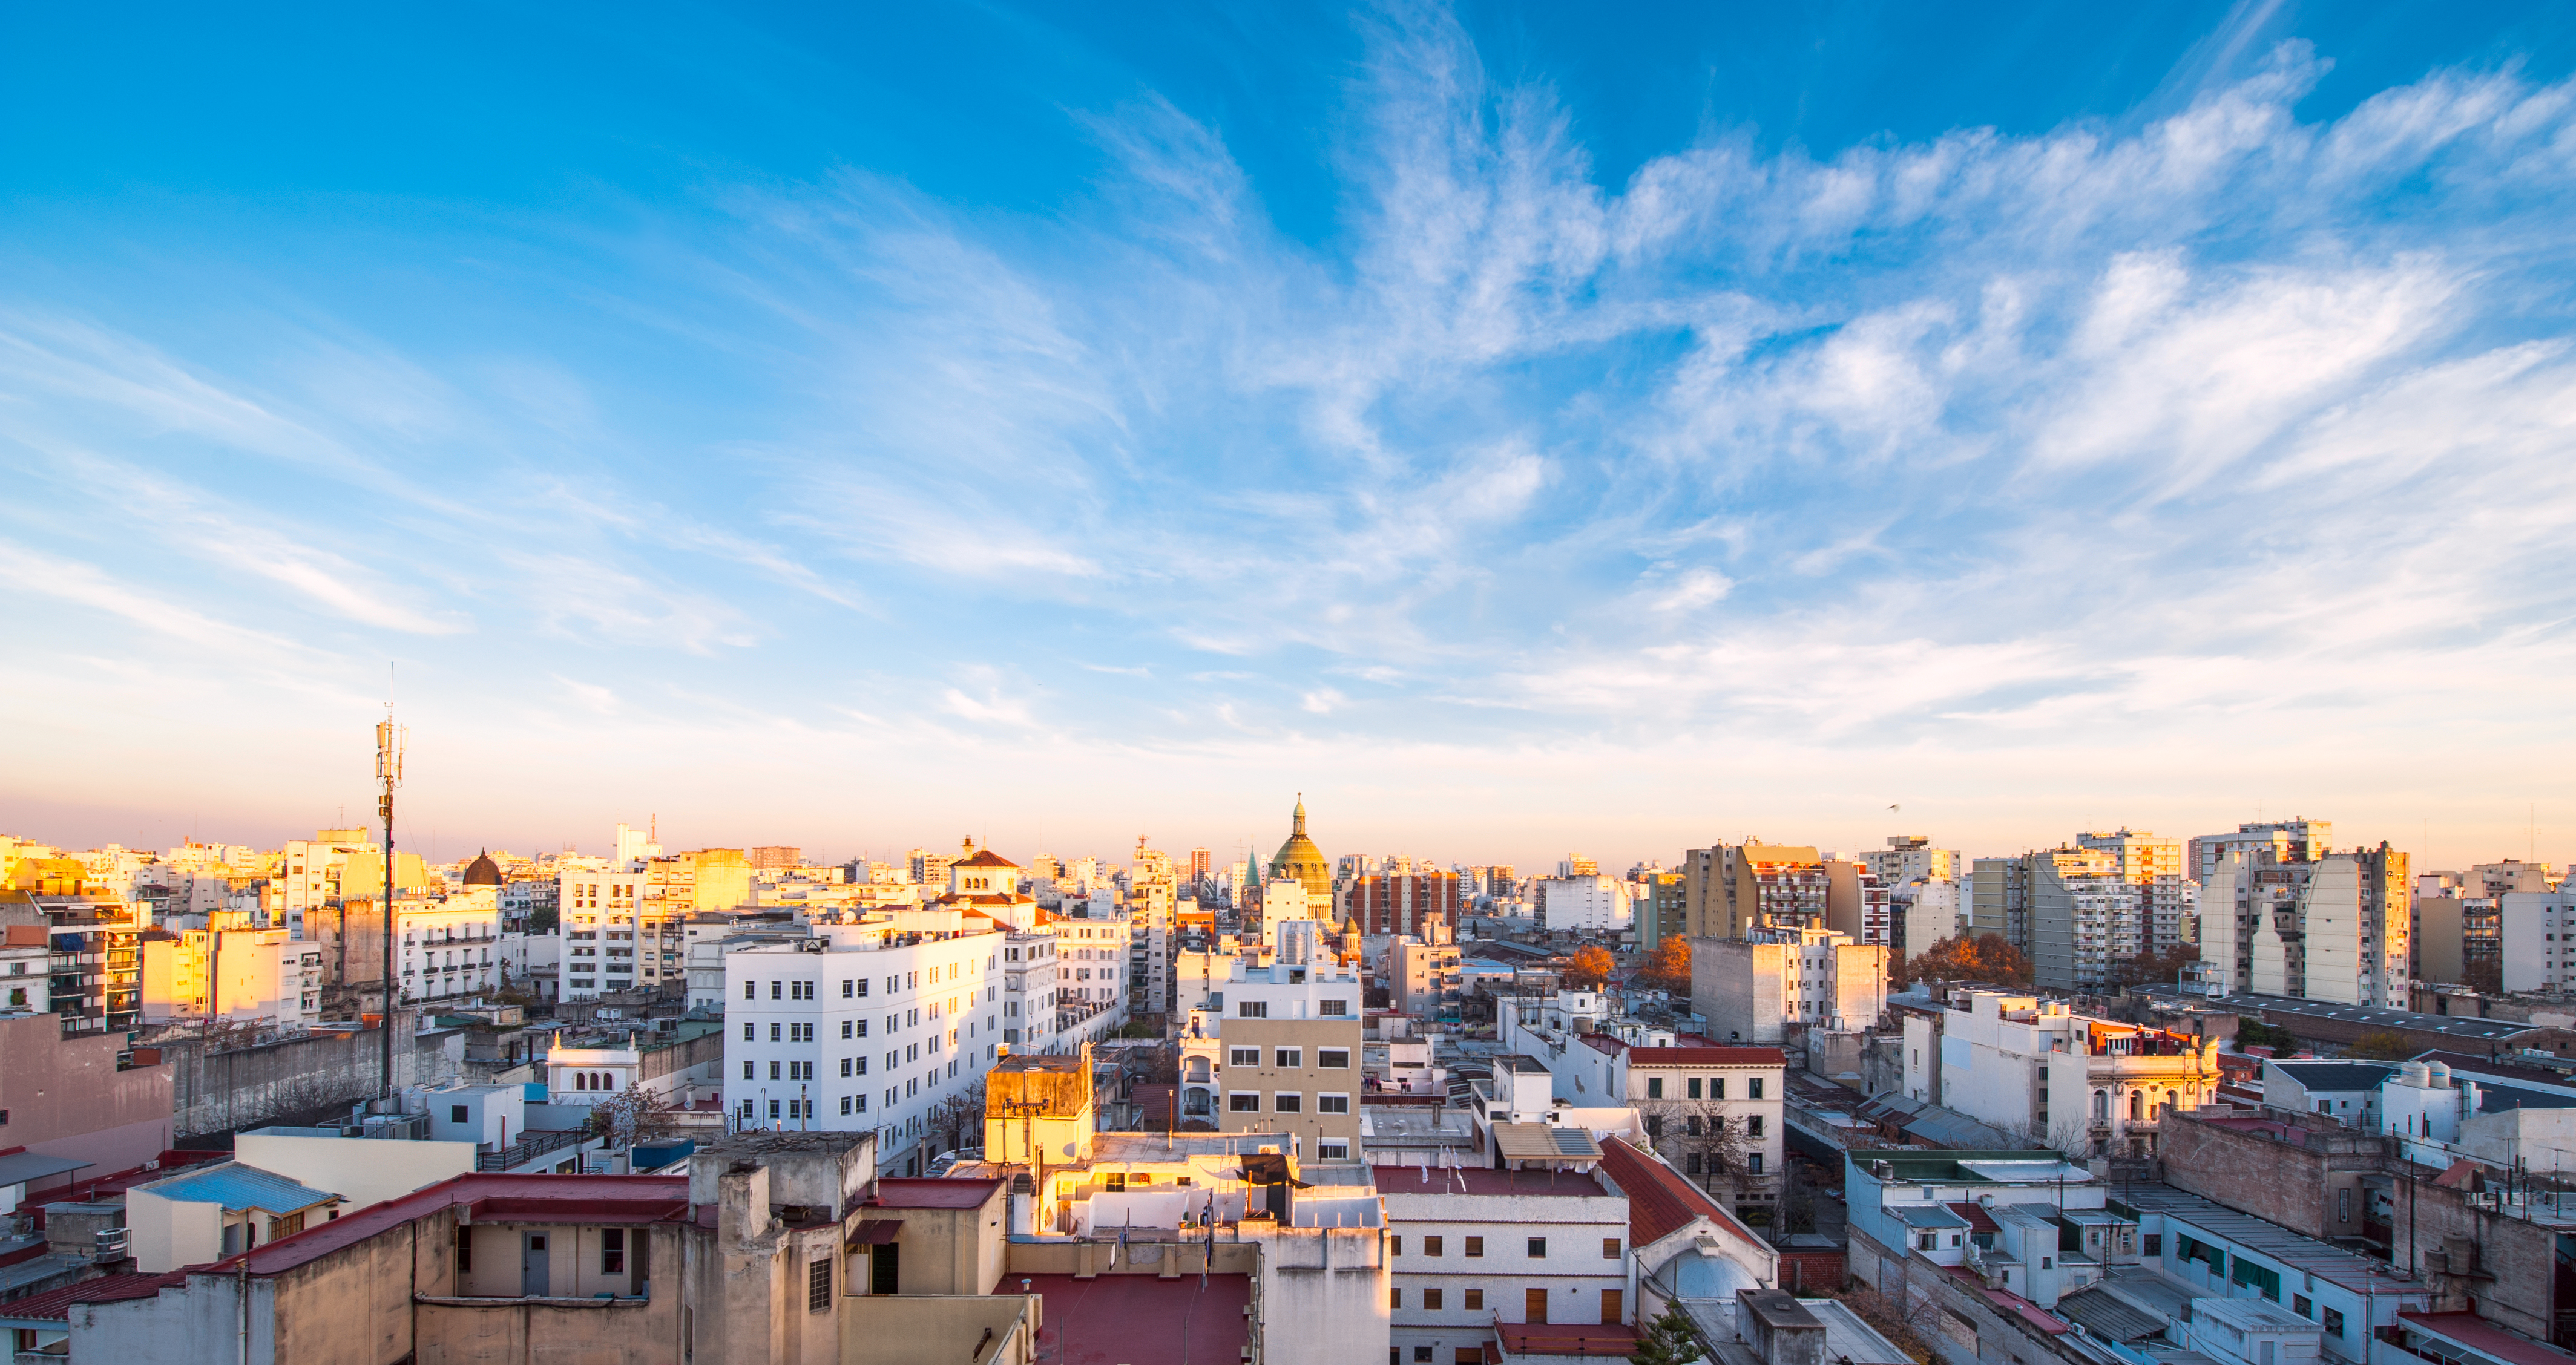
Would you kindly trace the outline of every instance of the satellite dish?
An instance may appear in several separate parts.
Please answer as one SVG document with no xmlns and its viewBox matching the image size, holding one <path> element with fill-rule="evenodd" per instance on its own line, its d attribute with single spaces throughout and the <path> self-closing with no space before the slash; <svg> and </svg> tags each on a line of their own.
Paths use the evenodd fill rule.
<svg viewBox="0 0 2576 1365">
<path fill-rule="evenodd" d="M 1076 1154 L 1076 1148 L 1075 1144 L 1069 1142 L 1062 1147 L 1062 1155 L 1067 1158 L 1073 1158 Z"/>
</svg>

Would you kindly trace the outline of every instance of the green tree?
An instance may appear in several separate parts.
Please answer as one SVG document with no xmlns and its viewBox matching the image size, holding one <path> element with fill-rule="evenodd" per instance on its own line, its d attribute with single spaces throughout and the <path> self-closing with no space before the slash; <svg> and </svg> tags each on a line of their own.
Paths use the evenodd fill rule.
<svg viewBox="0 0 2576 1365">
<path fill-rule="evenodd" d="M 1676 1304 L 1667 1307 L 1661 1315 L 1648 1324 L 1640 1335 L 1639 1349 L 1629 1357 L 1633 1365 L 1686 1365 L 1701 1358 L 1703 1354 L 1691 1325 Z"/>
</svg>

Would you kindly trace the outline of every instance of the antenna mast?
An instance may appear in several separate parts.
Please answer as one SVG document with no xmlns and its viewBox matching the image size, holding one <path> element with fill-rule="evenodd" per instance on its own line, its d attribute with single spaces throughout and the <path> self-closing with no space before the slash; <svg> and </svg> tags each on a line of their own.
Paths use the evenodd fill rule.
<svg viewBox="0 0 2576 1365">
<path fill-rule="evenodd" d="M 407 744 L 407 729 L 397 727 L 393 719 L 393 704 L 389 698 L 385 718 L 376 725 L 376 773 L 379 789 L 378 811 L 384 834 L 383 884 L 380 894 L 383 942 L 382 952 L 381 1091 L 388 1098 L 394 1092 L 393 1039 L 396 996 L 395 955 L 395 892 L 396 862 L 394 828 L 394 792 L 402 779 L 403 754 Z"/>
</svg>

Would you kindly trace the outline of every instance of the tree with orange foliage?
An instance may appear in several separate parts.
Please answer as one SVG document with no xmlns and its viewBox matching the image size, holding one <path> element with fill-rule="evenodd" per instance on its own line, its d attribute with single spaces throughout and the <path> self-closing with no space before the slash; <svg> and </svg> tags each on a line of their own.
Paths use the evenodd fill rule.
<svg viewBox="0 0 2576 1365">
<path fill-rule="evenodd" d="M 1588 945 L 1574 952 L 1563 971 L 1563 978 L 1568 985 L 1581 989 L 1597 989 L 1605 985 L 1615 971 L 1615 962 L 1608 950 L 1598 945 Z"/>
<path fill-rule="evenodd" d="M 1678 995 L 1687 995 L 1691 989 L 1691 958 L 1687 938 L 1672 936 L 1663 939 L 1646 959 L 1636 978 L 1638 984 L 1650 989 L 1662 990 Z"/>
<path fill-rule="evenodd" d="M 1951 938 L 1940 941 L 1916 957 L 1894 968 L 1894 983 L 1898 988 L 1920 979 L 1979 981 L 1998 984 L 2028 985 L 2033 980 L 2029 960 L 2000 935 L 1990 933 L 1970 939 Z"/>
</svg>

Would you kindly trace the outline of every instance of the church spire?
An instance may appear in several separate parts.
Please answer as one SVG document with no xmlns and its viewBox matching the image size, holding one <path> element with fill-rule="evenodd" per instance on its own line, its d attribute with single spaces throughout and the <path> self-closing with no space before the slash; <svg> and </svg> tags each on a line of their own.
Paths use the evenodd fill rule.
<svg viewBox="0 0 2576 1365">
<path fill-rule="evenodd" d="M 1292 838 L 1306 836 L 1306 813 L 1302 800 L 1302 792 L 1299 792 L 1293 815 Z"/>
</svg>

